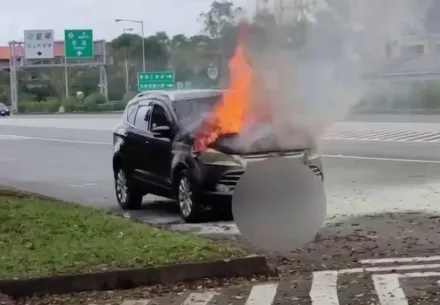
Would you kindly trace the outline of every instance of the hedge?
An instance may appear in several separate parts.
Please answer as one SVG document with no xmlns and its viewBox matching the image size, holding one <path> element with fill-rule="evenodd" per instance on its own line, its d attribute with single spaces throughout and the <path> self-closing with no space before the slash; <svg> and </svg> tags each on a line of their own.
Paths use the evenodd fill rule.
<svg viewBox="0 0 440 305">
<path fill-rule="evenodd" d="M 20 101 L 18 107 L 19 113 L 54 113 L 58 112 L 61 105 L 64 107 L 64 112 L 68 113 L 81 112 L 97 112 L 120 111 L 124 110 L 127 102 L 123 101 L 111 102 L 112 103 L 107 102 L 105 96 L 98 92 L 97 92 L 85 97 L 84 102 L 80 102 L 74 97 L 63 98 L 62 100 L 54 99 L 46 101 Z"/>
</svg>

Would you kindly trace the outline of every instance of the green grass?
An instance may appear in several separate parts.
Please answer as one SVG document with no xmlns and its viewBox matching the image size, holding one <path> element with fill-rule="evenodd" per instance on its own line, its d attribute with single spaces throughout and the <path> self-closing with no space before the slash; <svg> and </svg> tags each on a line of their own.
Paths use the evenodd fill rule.
<svg viewBox="0 0 440 305">
<path fill-rule="evenodd" d="M 242 256 L 243 251 L 196 236 L 163 230 L 136 223 L 95 210 L 85 208 L 72 204 L 26 197 L 7 196 L 0 193 L 0 278 L 22 277 L 84 272 L 135 267 L 143 267 L 173 264 L 183 262 L 195 262 Z"/>
</svg>

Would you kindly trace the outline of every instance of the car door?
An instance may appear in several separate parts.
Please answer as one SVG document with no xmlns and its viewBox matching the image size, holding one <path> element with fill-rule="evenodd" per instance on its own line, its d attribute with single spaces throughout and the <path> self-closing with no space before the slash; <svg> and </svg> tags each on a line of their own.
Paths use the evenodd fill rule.
<svg viewBox="0 0 440 305">
<path fill-rule="evenodd" d="M 155 161 L 151 163 L 149 167 L 157 182 L 159 184 L 165 188 L 171 188 L 171 174 L 170 176 L 172 157 L 172 144 L 173 126 L 171 118 L 172 117 L 163 103 L 155 102 L 152 109 L 150 125 L 150 130 L 152 135 L 151 140 L 151 147 L 155 147 L 151 151 L 151 158 Z M 161 133 L 154 132 L 155 127 L 169 127 L 169 132 Z"/>
<path fill-rule="evenodd" d="M 150 103 L 140 104 L 138 107 L 134 122 L 126 140 L 128 141 L 130 148 L 129 161 L 132 165 L 134 177 L 147 182 L 153 182 L 150 174 L 148 165 L 151 158 L 151 151 L 150 140 L 152 136 L 151 132 L 149 130 L 152 107 Z"/>
</svg>

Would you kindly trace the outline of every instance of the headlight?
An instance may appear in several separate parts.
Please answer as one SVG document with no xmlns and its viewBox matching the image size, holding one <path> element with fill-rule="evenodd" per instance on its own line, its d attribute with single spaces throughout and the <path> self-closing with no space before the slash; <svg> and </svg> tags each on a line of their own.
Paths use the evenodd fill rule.
<svg viewBox="0 0 440 305">
<path fill-rule="evenodd" d="M 208 149 L 198 154 L 198 159 L 202 162 L 206 164 L 216 165 L 233 166 L 242 166 L 244 165 L 243 160 L 239 156 L 226 154 L 211 148 Z"/>
</svg>

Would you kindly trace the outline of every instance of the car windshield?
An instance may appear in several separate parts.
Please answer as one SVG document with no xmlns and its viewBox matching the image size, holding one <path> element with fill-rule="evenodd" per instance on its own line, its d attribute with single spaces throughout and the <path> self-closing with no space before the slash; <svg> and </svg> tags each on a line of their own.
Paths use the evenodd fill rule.
<svg viewBox="0 0 440 305">
<path fill-rule="evenodd" d="M 1 103 L 0 104 L 0 109 L 7 109 L 7 106 L 5 104 Z"/>
<path fill-rule="evenodd" d="M 185 100 L 179 101 L 174 104 L 175 111 L 179 121 L 183 127 L 187 131 L 191 133 L 198 129 L 198 128 L 212 111 L 215 105 L 219 100 L 222 96 L 214 96 L 214 97 L 194 99 L 190 100 Z"/>
</svg>

